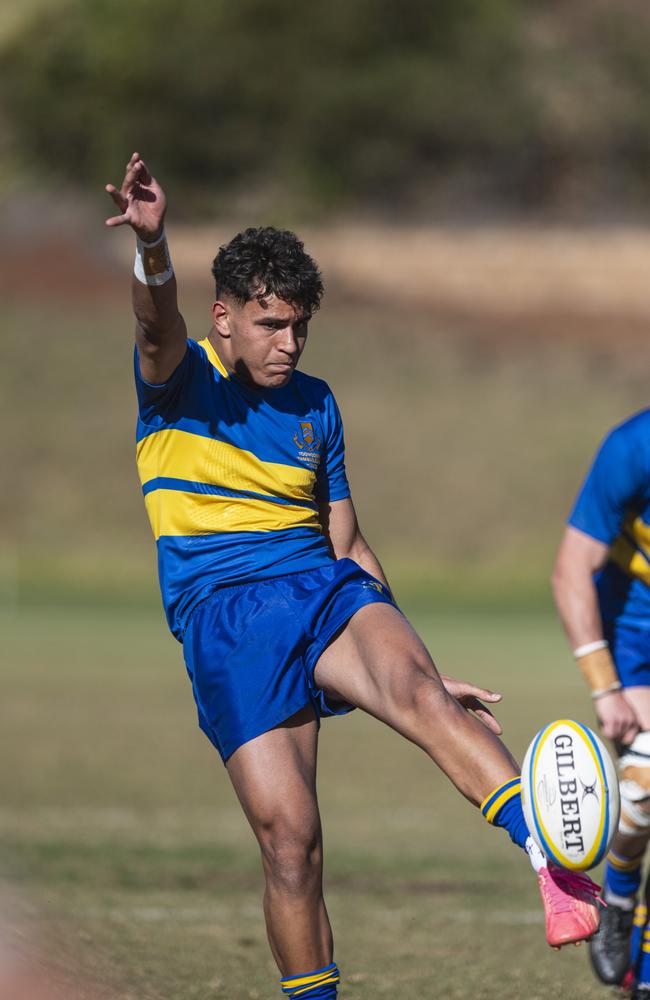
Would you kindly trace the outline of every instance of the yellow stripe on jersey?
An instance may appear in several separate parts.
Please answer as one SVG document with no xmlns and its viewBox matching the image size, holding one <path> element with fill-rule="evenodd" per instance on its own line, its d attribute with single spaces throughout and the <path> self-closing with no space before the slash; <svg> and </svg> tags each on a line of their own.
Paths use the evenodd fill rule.
<svg viewBox="0 0 650 1000">
<path fill-rule="evenodd" d="M 315 472 L 309 468 L 262 461 L 250 452 L 213 438 L 175 429 L 163 429 L 147 436 L 138 443 L 136 455 L 139 475 L 142 485 L 158 477 L 173 478 L 219 486 L 238 491 L 250 491 L 302 502 L 314 500 Z"/>
<path fill-rule="evenodd" d="M 268 532 L 308 526 L 322 532 L 316 511 L 305 507 L 251 498 L 217 496 L 209 494 L 162 489 L 154 490 L 145 496 L 145 504 L 156 540 L 162 536 L 180 536 L 247 531 Z"/>
<path fill-rule="evenodd" d="M 645 926 L 647 919 L 647 908 L 645 904 L 640 903 L 635 907 L 634 918 L 634 926 Z"/>
<path fill-rule="evenodd" d="M 610 552 L 610 559 L 627 574 L 639 579 L 650 586 L 650 527 L 640 517 L 633 514 L 628 514 L 624 521 L 621 533 L 612 545 Z"/>
</svg>

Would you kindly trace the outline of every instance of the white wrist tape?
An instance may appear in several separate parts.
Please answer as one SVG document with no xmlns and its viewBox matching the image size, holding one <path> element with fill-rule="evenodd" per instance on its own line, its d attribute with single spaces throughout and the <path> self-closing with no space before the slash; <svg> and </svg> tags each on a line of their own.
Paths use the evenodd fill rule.
<svg viewBox="0 0 650 1000">
<path fill-rule="evenodd" d="M 608 648 L 609 644 L 607 640 L 601 639 L 586 644 L 578 647 L 573 652 L 574 657 L 577 658 L 587 655 L 592 652 Z"/>
<path fill-rule="evenodd" d="M 163 231 L 159 239 L 152 243 L 146 243 L 136 236 L 136 251 L 134 265 L 134 273 L 137 280 L 143 284 L 154 286 L 159 286 L 170 280 L 174 273 L 168 249 L 166 237 Z"/>
<path fill-rule="evenodd" d="M 607 687 L 591 691 L 591 695 L 592 699 L 597 700 L 606 696 L 614 692 L 620 691 L 622 689 L 622 685 L 620 681 L 616 681 L 607 686 Z"/>
</svg>

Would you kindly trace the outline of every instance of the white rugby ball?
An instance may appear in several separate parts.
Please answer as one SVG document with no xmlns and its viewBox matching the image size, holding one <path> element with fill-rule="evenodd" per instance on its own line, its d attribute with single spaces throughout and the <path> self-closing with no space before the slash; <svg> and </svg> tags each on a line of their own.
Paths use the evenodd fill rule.
<svg viewBox="0 0 650 1000">
<path fill-rule="evenodd" d="M 597 866 L 606 853 L 617 829 L 620 811 L 619 787 L 615 766 L 603 743 L 587 726 L 573 720 L 558 720 L 547 725 L 535 736 L 525 755 L 521 779 L 524 816 L 532 837 L 548 858 L 558 865 L 571 870 L 587 870 Z"/>
</svg>

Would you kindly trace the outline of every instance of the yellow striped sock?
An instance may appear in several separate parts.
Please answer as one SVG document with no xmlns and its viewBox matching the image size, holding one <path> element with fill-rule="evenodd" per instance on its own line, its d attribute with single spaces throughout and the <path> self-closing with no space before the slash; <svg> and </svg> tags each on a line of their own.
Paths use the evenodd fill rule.
<svg viewBox="0 0 650 1000">
<path fill-rule="evenodd" d="M 335 1000 L 337 993 L 337 985 L 340 981 L 340 974 L 336 963 L 332 963 L 324 968 L 296 976 L 285 977 L 281 981 L 282 991 L 292 1000 L 297 1000 L 302 997 L 306 1000 Z"/>
</svg>

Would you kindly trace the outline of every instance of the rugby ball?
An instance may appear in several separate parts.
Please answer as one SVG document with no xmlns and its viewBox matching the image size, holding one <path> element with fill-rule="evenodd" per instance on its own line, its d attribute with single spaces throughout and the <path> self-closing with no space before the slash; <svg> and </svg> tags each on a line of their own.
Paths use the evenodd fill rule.
<svg viewBox="0 0 650 1000">
<path fill-rule="evenodd" d="M 603 743 L 587 726 L 573 720 L 558 720 L 547 725 L 533 738 L 524 758 L 521 783 L 524 815 L 531 835 L 545 855 L 556 864 L 571 870 L 588 870 L 598 865 L 605 855 L 618 826 L 620 807 L 618 780 L 615 767 Z"/>
</svg>

